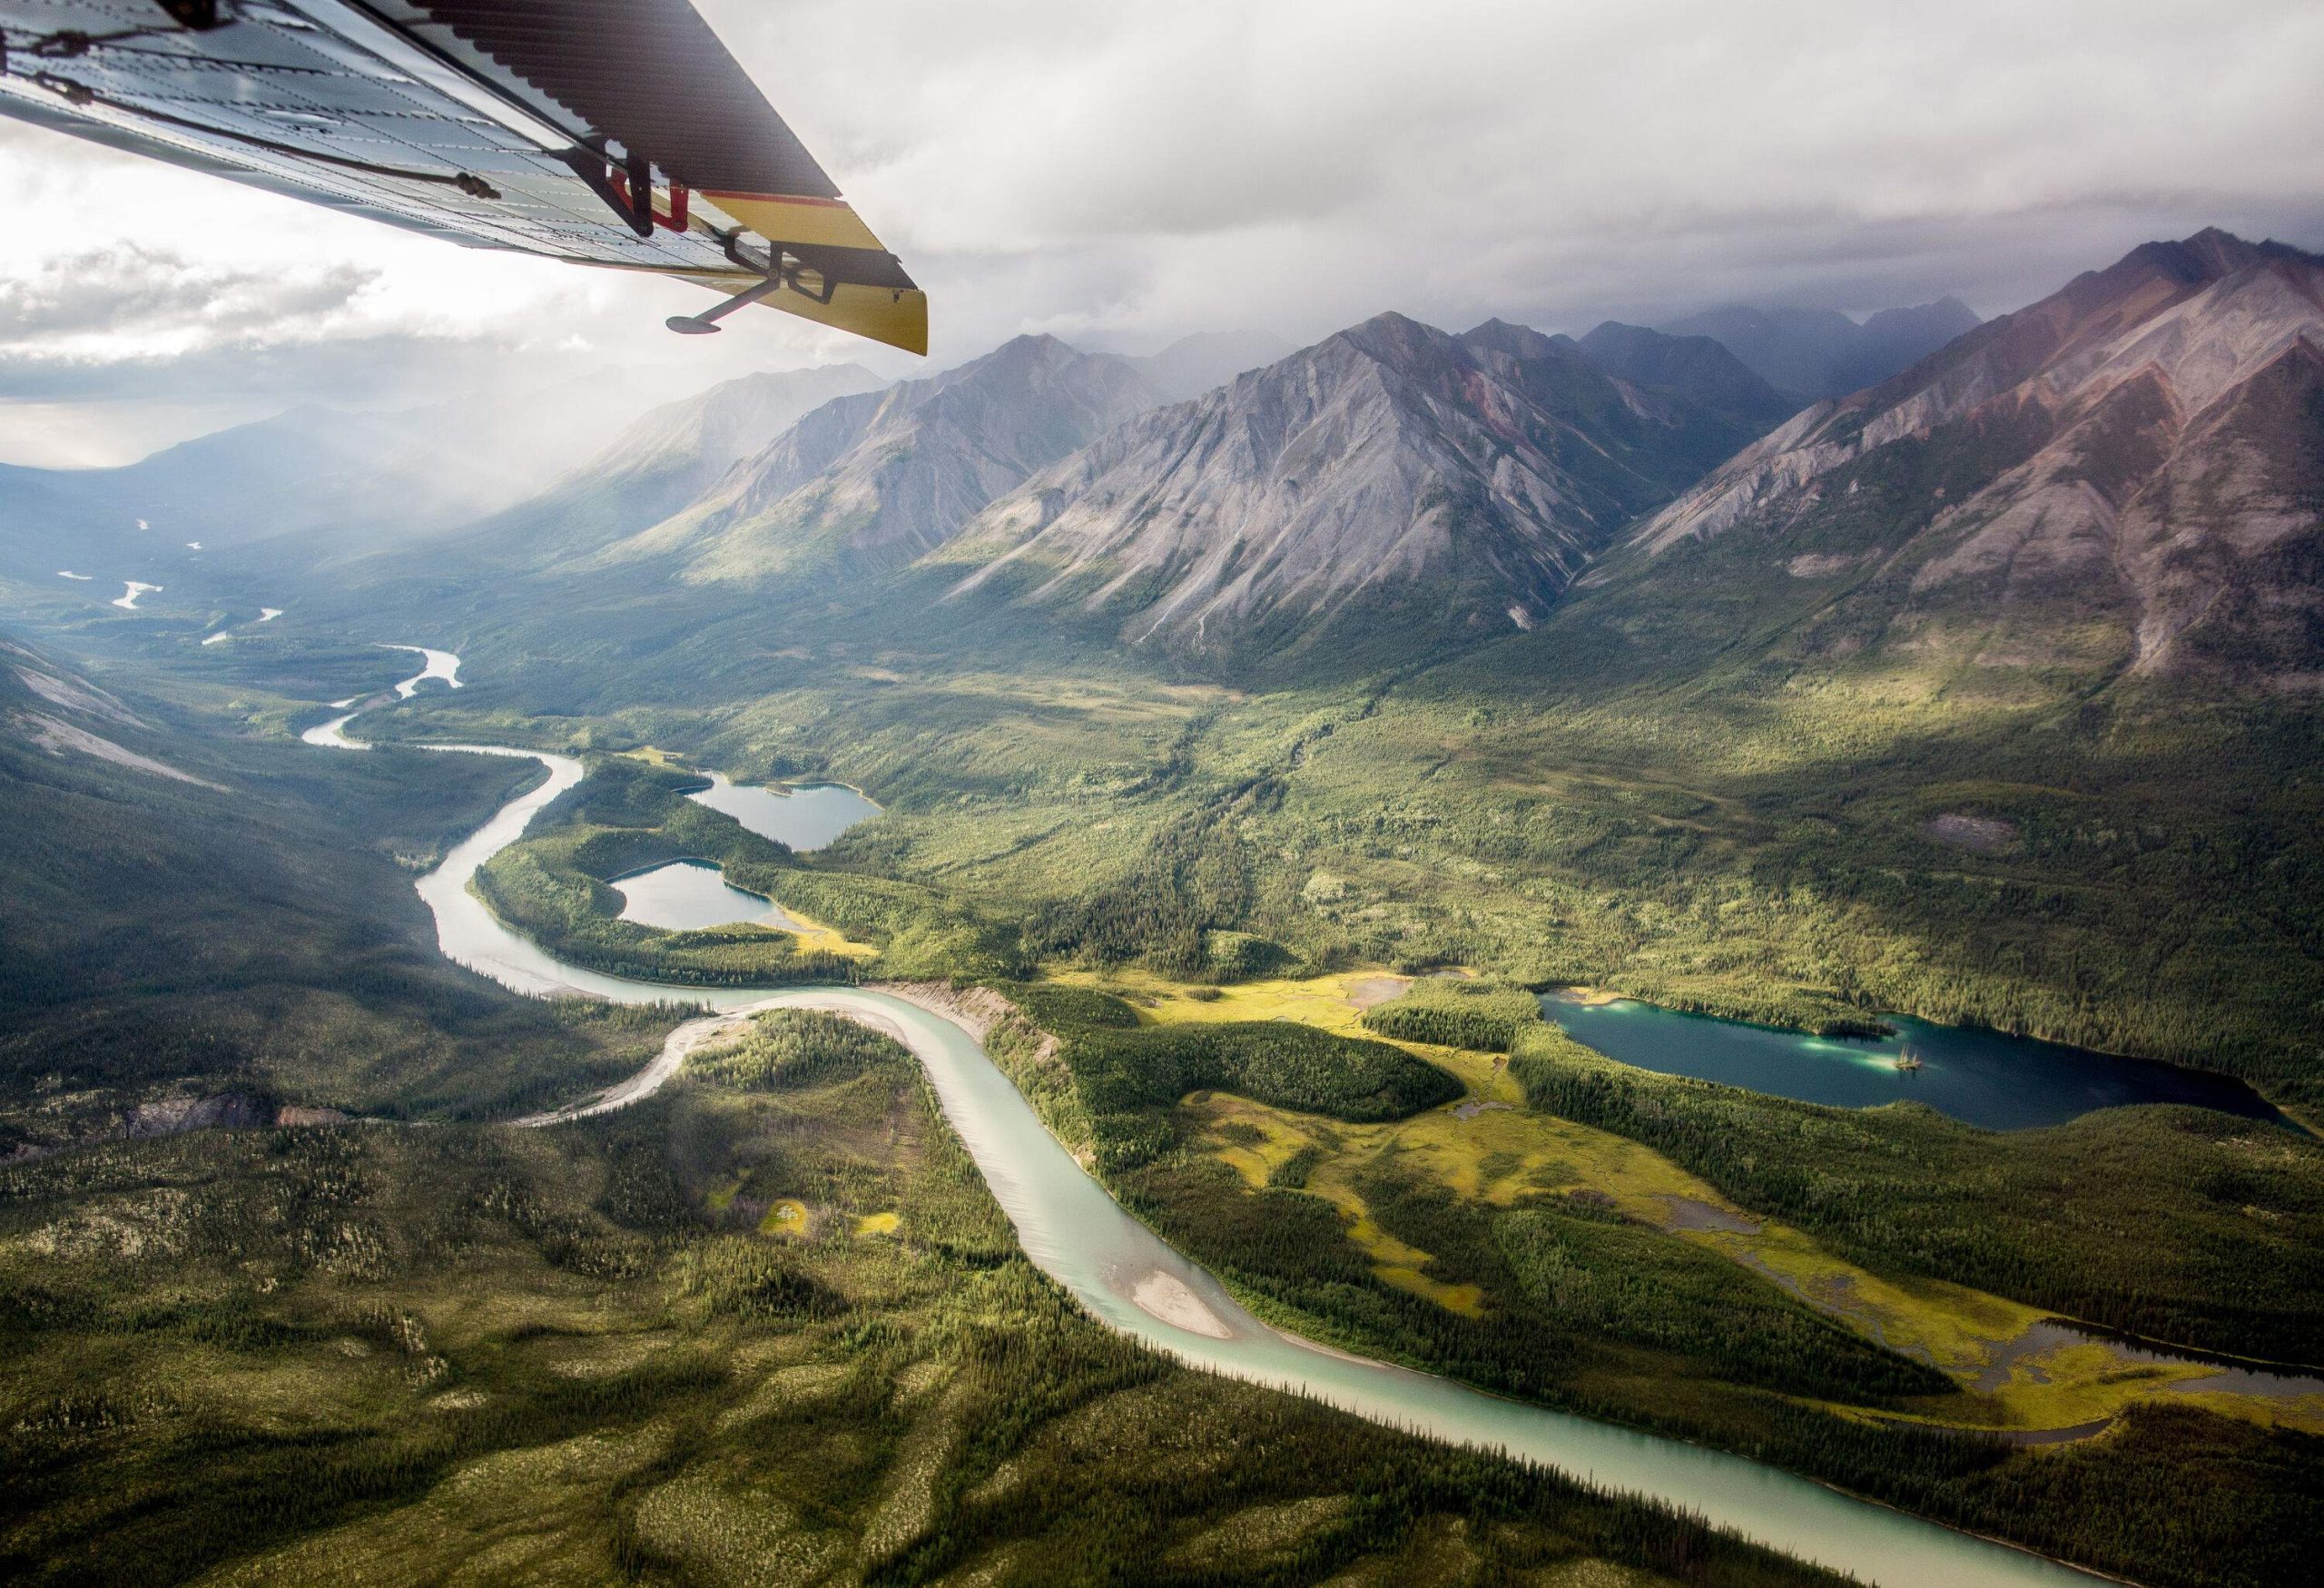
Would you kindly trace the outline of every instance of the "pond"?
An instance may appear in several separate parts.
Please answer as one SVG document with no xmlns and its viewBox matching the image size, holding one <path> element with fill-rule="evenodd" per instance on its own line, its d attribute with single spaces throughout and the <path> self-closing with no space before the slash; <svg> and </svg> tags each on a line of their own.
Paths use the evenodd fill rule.
<svg viewBox="0 0 2324 1588">
<path fill-rule="evenodd" d="M 795 852 L 803 853 L 823 848 L 852 826 L 881 814 L 881 807 L 853 788 L 836 784 L 805 784 L 781 791 L 763 786 L 736 784 L 721 774 L 711 773 L 712 788 L 686 796 L 700 804 L 732 816 L 751 832 L 783 843 Z"/>
<path fill-rule="evenodd" d="M 2135 1104 L 2188 1104 L 2280 1124 L 2283 1117 L 2249 1087 L 2232 1078 L 1976 1029 L 1937 1025 L 1901 1016 L 1883 1016 L 1898 1034 L 1880 1041 L 1835 1039 L 1671 1011 L 1644 1002 L 1552 993 L 1542 999 L 1544 1013 L 1575 1040 L 1616 1060 L 1661 1073 L 1689 1076 L 1765 1093 L 1838 1107 L 1865 1108 L 1910 1099 L 1982 1129 L 2012 1129 L 2059 1124 L 2102 1108 Z M 1901 1070 L 1896 1060 L 1908 1050 L 1920 1067 Z"/>
<path fill-rule="evenodd" d="M 787 928 L 793 924 L 771 900 L 727 884 L 717 866 L 701 861 L 680 860 L 613 881 L 610 884 L 626 901 L 618 919 L 673 931 L 697 930 L 744 922 Z"/>
</svg>

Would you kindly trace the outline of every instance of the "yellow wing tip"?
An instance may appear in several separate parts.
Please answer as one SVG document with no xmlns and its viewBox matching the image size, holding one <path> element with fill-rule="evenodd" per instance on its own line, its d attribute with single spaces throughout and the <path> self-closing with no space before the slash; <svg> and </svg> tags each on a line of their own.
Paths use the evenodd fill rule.
<svg viewBox="0 0 2324 1588">
<path fill-rule="evenodd" d="M 928 351 L 927 295 L 921 290 L 842 284 L 835 290 L 828 305 L 796 291 L 781 291 L 761 301 L 763 304 L 812 321 L 863 337 L 923 357 Z"/>
</svg>

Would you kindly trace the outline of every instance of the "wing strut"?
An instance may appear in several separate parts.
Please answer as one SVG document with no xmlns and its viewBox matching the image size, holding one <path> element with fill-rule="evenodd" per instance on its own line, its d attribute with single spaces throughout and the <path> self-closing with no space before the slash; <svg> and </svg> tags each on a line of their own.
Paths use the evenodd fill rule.
<svg viewBox="0 0 2324 1588">
<path fill-rule="evenodd" d="M 695 316 L 672 316 L 665 321 L 668 329 L 678 333 L 694 335 L 716 333 L 722 329 L 715 321 L 738 310 L 763 300 L 790 284 L 781 275 L 771 275 Z"/>
</svg>

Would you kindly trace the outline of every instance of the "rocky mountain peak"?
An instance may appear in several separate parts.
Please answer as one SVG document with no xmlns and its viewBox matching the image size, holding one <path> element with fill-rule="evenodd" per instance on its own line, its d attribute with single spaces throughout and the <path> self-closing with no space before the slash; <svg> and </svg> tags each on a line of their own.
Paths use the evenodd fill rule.
<svg viewBox="0 0 2324 1588">
<path fill-rule="evenodd" d="M 1570 338 L 1551 336 L 1528 326 L 1513 323 L 1494 317 L 1461 334 L 1459 341 L 1472 350 L 1496 352 L 1521 360 L 1570 355 L 1576 346 Z"/>
<path fill-rule="evenodd" d="M 1038 475 L 990 508 L 931 561 L 950 573 L 956 600 L 1002 597 L 1114 627 L 1123 640 L 1215 666 L 1258 666 L 1323 648 L 1414 651 L 1528 626 L 1540 616 L 1598 546 L 1638 511 L 1669 497 L 1735 445 L 1728 421 L 1681 397 L 1644 392 L 1590 364 L 1569 340 L 1495 321 L 1459 337 L 1393 311 L 1376 316 L 1196 399 L 1143 415 Z"/>
<path fill-rule="evenodd" d="M 2145 674 L 2213 664 L 2283 678 L 2324 667 L 2324 652 L 2296 612 L 2324 609 L 2313 567 L 2324 464 L 2324 258 L 2276 242 L 2252 243 L 2214 229 L 2178 242 L 2149 243 L 2038 302 L 1988 324 L 1883 386 L 1809 410 L 1727 464 L 1640 527 L 1634 542 L 1648 554 L 1738 531 L 1800 566 L 1846 577 L 1875 561 L 1912 568 L 1909 607 L 1931 611 L 1961 603 L 2018 610 L 2014 655 L 2040 656 L 2112 625 L 2125 666 Z M 1820 543 L 1845 524 L 1848 550 Z"/>
<path fill-rule="evenodd" d="M 687 505 L 600 556 L 599 563 L 668 558 L 680 560 L 694 579 L 747 583 L 818 565 L 876 568 L 901 565 L 940 544 L 996 496 L 1159 399 L 1127 360 L 1082 352 L 1053 335 L 1031 332 L 940 374 L 832 401 L 812 410 Z"/>
<path fill-rule="evenodd" d="M 2271 261 L 2314 264 L 2318 256 L 2272 240 L 2250 242 L 2216 226 L 2206 228 L 2182 240 L 2148 242 L 2130 252 L 2122 264 L 2159 271 L 2190 286 L 2208 283 Z"/>
</svg>

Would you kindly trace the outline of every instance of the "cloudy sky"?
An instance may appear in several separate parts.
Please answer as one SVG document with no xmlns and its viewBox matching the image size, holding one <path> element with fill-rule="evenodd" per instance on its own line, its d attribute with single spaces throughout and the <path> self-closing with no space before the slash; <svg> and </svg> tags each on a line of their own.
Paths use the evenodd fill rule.
<svg viewBox="0 0 2324 1588">
<path fill-rule="evenodd" d="M 1303 342 L 1389 307 L 1455 328 L 1494 314 L 1576 332 L 1609 316 L 1650 322 L 1721 302 L 1788 303 L 1861 311 L 1955 293 L 1986 315 L 2014 308 L 2143 240 L 2219 225 L 2324 249 L 2324 7 L 2310 0 L 1954 0 L 1945 5 L 1868 0 L 1202 0 L 1124 6 L 1081 0 L 895 0 L 876 8 L 793 0 L 697 2 L 859 208 L 931 291 L 937 366 L 1036 329 L 1088 346 L 1143 351 L 1194 330 L 1253 330 Z M 863 357 L 864 350 L 772 314 L 733 322 L 742 335 L 677 340 L 659 321 L 701 304 L 694 289 L 457 249 L 10 123 L 0 126 L 0 461 L 98 463 L 303 401 L 394 407 L 463 386 L 620 403 L 674 394 L 741 370 Z M 871 356 L 882 373 L 906 373 L 911 360 Z"/>
</svg>

